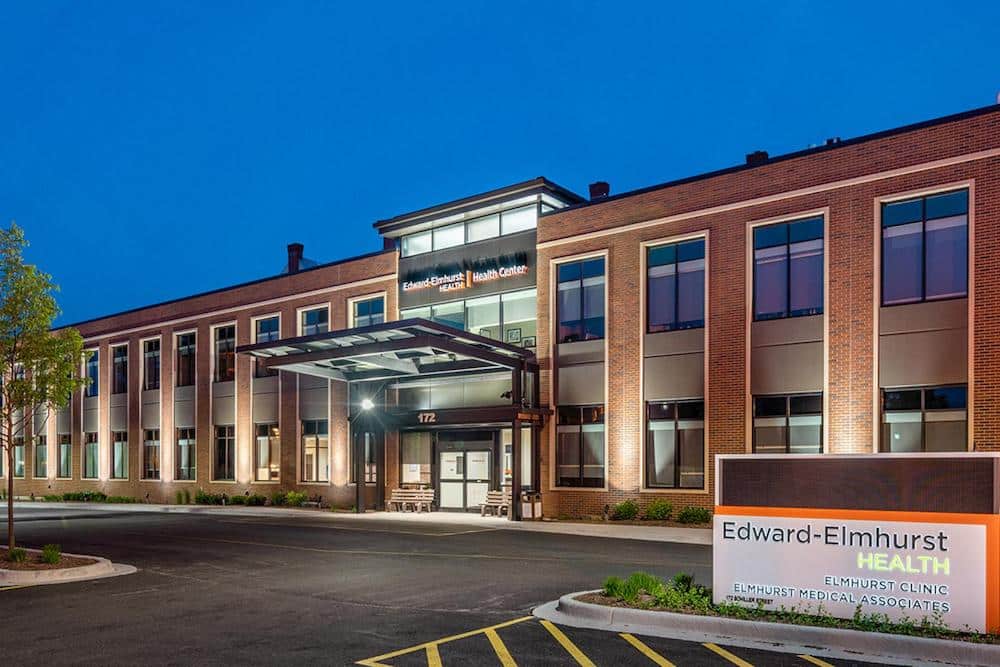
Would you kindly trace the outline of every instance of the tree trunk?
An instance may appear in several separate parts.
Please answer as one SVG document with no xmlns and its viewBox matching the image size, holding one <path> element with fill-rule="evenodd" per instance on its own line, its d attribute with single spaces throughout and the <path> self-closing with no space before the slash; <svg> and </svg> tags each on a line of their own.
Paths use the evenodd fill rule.
<svg viewBox="0 0 1000 667">
<path fill-rule="evenodd" d="M 12 425 L 9 420 L 6 425 L 7 435 L 7 444 L 6 448 L 7 468 L 7 528 L 8 550 L 15 549 L 14 518 L 13 494 L 14 482 L 14 460 L 12 434 Z"/>
</svg>

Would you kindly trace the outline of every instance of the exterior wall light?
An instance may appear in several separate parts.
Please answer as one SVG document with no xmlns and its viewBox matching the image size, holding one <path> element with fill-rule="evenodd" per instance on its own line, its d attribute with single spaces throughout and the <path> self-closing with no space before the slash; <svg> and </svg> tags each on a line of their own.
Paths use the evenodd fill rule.
<svg viewBox="0 0 1000 667">
<path fill-rule="evenodd" d="M 373 401 L 369 398 L 363 398 L 360 404 L 361 408 L 366 411 L 371 410 L 374 406 Z"/>
</svg>

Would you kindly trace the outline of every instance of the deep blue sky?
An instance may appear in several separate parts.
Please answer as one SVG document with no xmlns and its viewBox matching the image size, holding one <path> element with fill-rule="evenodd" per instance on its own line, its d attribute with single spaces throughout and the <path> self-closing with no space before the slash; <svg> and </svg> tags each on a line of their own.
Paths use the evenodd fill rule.
<svg viewBox="0 0 1000 667">
<path fill-rule="evenodd" d="M 849 137 L 990 104 L 1000 89 L 1000 3 L 846 3 L 765 2 L 752 9 L 736 3 L 567 3 L 559 7 L 538 2 L 372 3 L 66 2 L 7 2 L 0 13 L 0 223 L 16 219 L 33 243 L 28 255 L 61 284 L 62 324 L 273 274 L 282 268 L 286 243 L 301 240 L 310 259 L 328 261 L 378 249 L 372 221 L 542 174 L 582 194 L 591 180 L 609 180 L 614 193 L 738 163 L 757 148 L 776 154 L 808 147 L 832 136 Z"/>
</svg>

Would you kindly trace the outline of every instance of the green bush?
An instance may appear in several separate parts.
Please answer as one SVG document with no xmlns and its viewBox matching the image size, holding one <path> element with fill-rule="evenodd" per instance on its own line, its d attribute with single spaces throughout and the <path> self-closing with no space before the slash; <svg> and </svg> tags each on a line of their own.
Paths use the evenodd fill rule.
<svg viewBox="0 0 1000 667">
<path fill-rule="evenodd" d="M 610 576 L 605 579 L 603 587 L 603 594 L 608 597 L 619 599 L 623 597 L 624 587 L 624 582 L 620 577 L 614 576 Z"/>
<path fill-rule="evenodd" d="M 16 547 L 8 550 L 6 557 L 9 562 L 22 563 L 27 560 L 27 551 L 22 548 Z"/>
<path fill-rule="evenodd" d="M 279 506 L 284 505 L 286 501 L 287 493 L 280 491 L 276 491 L 271 494 L 270 499 L 271 505 L 275 506 Z"/>
<path fill-rule="evenodd" d="M 646 507 L 643 517 L 645 520 L 660 521 L 666 521 L 670 519 L 673 513 L 673 504 L 667 500 L 659 499 L 654 499 Z"/>
<path fill-rule="evenodd" d="M 307 495 L 303 492 L 289 491 L 285 497 L 285 505 L 293 507 L 301 507 L 308 499 Z"/>
<path fill-rule="evenodd" d="M 258 494 L 250 494 L 252 495 L 246 496 L 246 500 L 245 504 L 249 506 L 264 506 L 267 500 L 265 496 Z"/>
<path fill-rule="evenodd" d="M 103 492 L 97 491 L 86 491 L 82 492 L 70 492 L 63 495 L 63 501 L 88 502 L 104 502 L 107 500 L 107 496 Z"/>
<path fill-rule="evenodd" d="M 711 518 L 711 512 L 705 508 L 688 506 L 682 509 L 677 516 L 677 521 L 684 524 L 702 524 L 710 522 Z"/>
<path fill-rule="evenodd" d="M 195 495 L 195 504 L 202 505 L 220 505 L 224 504 L 225 497 L 224 494 L 219 494 L 206 492 L 202 489 L 199 489 Z"/>
<path fill-rule="evenodd" d="M 612 509 L 610 517 L 613 520 L 634 520 L 639 514 L 639 505 L 633 500 L 629 499 L 616 504 Z"/>
<path fill-rule="evenodd" d="M 59 502 L 63 500 L 63 496 L 56 494 L 44 495 L 44 500 L 47 502 Z"/>
<path fill-rule="evenodd" d="M 136 498 L 129 496 L 109 496 L 105 499 L 107 503 L 122 504 L 128 504 L 140 502 Z"/>
<path fill-rule="evenodd" d="M 237 494 L 227 498 L 227 504 L 236 505 L 246 505 L 246 496 Z"/>
<path fill-rule="evenodd" d="M 183 491 L 179 490 L 175 494 L 175 504 L 180 505 L 184 504 L 184 496 Z"/>
<path fill-rule="evenodd" d="M 58 564 L 61 559 L 61 549 L 60 545 L 54 544 L 48 544 L 43 546 L 41 559 L 44 563 L 51 564 Z"/>
<path fill-rule="evenodd" d="M 191 495 L 190 490 L 185 489 L 183 492 L 184 496 L 184 504 L 191 504 L 192 499 Z"/>
</svg>

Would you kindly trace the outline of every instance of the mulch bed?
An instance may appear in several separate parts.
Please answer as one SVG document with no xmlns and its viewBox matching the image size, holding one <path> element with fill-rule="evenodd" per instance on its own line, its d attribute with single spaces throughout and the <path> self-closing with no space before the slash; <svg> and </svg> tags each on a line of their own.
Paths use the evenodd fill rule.
<svg viewBox="0 0 1000 667">
<path fill-rule="evenodd" d="M 27 560 L 24 562 L 11 562 L 6 558 L 7 548 L 0 548 L 0 569 L 24 571 L 47 570 L 64 569 L 91 565 L 97 562 L 95 559 L 62 555 L 58 564 L 52 564 L 41 562 L 41 552 L 27 551 Z"/>
<path fill-rule="evenodd" d="M 601 524 L 614 525 L 640 526 L 653 527 L 697 528 L 703 529 L 712 529 L 712 523 L 696 524 L 687 524 L 674 521 L 632 520 L 606 520 L 599 518 L 588 519 L 586 518 L 571 518 L 567 519 L 557 519 L 558 522 L 563 523 Z"/>
</svg>

